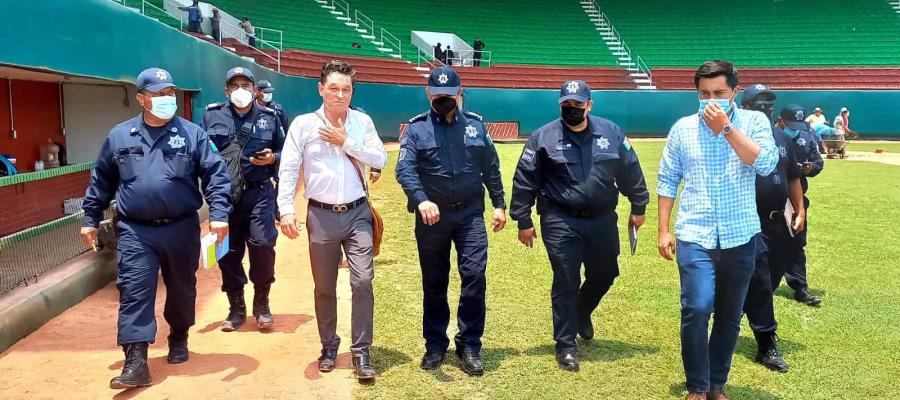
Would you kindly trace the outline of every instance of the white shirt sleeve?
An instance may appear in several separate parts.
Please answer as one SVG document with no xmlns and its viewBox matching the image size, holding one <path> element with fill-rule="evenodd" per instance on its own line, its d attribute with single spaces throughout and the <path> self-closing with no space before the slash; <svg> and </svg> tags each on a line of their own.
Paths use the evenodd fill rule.
<svg viewBox="0 0 900 400">
<path fill-rule="evenodd" d="M 382 169 L 386 163 L 387 157 L 386 151 L 382 142 L 379 137 L 376 129 L 372 120 L 369 116 L 362 114 L 357 114 L 365 126 L 365 136 L 364 143 L 348 136 L 343 146 L 343 150 L 352 157 L 373 168 Z"/>
<path fill-rule="evenodd" d="M 295 214 L 294 199 L 296 194 L 297 184 L 302 163 L 302 154 L 305 143 L 300 117 L 296 117 L 291 124 L 287 134 L 281 154 L 277 200 L 280 215 Z"/>
</svg>

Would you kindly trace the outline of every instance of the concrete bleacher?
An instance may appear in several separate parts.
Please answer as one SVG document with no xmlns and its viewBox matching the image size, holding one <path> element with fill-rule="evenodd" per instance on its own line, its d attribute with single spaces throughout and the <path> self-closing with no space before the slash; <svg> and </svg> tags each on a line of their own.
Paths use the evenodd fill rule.
<svg viewBox="0 0 900 400">
<path fill-rule="evenodd" d="M 770 85 L 773 89 L 790 90 L 810 90 L 814 89 L 833 90 L 900 90 L 900 67 L 884 67 L 812 68 L 739 68 L 740 81 L 745 84 L 754 84 L 759 83 Z M 695 69 L 689 68 L 655 68 L 653 71 L 654 83 L 660 90 L 695 90 L 693 80 Z"/>
<path fill-rule="evenodd" d="M 821 0 L 813 2 L 801 0 L 756 1 L 722 0 L 711 6 L 708 2 L 692 1 L 644 0 L 638 3 L 615 0 L 597 0 L 598 4 L 630 47 L 652 67 L 696 67 L 710 59 L 727 59 L 739 66 L 753 67 L 866 66 L 900 65 L 900 19 L 887 2 L 878 0 L 851 2 L 840 0 Z"/>
</svg>

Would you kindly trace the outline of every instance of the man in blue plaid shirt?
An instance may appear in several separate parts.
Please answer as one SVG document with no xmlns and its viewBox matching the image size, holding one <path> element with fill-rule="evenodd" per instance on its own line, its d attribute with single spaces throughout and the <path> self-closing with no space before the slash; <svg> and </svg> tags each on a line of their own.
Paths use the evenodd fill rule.
<svg viewBox="0 0 900 400">
<path fill-rule="evenodd" d="M 739 333 L 742 309 L 755 263 L 755 240 L 760 231 L 760 222 L 756 211 L 755 176 L 773 173 L 778 157 L 769 121 L 763 113 L 736 108 L 734 100 L 739 91 L 737 71 L 729 61 L 714 60 L 705 63 L 697 71 L 694 78 L 700 105 L 698 113 L 681 118 L 670 130 L 660 165 L 657 192 L 659 196 L 659 252 L 667 260 L 677 258 L 681 283 L 681 331 L 682 353 L 689 399 L 728 399 L 724 392 L 734 350 Z M 679 184 L 685 181 L 676 220 L 677 241 L 670 232 L 669 223 Z M 711 335 L 707 335 L 710 316 L 716 313 Z"/>
</svg>

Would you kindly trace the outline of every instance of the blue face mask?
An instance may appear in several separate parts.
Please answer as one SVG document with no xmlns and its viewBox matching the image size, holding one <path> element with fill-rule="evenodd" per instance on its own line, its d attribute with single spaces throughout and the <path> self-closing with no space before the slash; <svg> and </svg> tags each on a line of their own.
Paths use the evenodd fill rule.
<svg viewBox="0 0 900 400">
<path fill-rule="evenodd" d="M 791 138 L 791 139 L 795 139 L 800 133 L 800 130 L 793 129 L 787 128 L 785 128 L 783 129 L 787 136 Z"/>
<path fill-rule="evenodd" d="M 168 120 L 173 118 L 177 110 L 177 101 L 176 96 L 172 95 L 173 96 L 165 96 L 151 97 L 152 107 L 150 111 L 156 117 L 164 120 Z"/>
<path fill-rule="evenodd" d="M 731 99 L 707 99 L 709 100 L 699 99 L 700 104 L 699 111 L 701 114 L 703 111 L 711 101 L 719 104 L 720 108 L 722 108 L 726 113 L 730 112 L 731 108 Z"/>
</svg>

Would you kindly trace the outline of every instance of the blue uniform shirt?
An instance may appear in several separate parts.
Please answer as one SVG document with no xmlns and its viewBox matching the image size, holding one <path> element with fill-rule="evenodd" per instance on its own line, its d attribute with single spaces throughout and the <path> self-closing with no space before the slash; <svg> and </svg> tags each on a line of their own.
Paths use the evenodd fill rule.
<svg viewBox="0 0 900 400">
<path fill-rule="evenodd" d="M 229 203 L 230 181 L 224 162 L 211 148 L 208 136 L 198 125 L 179 117 L 175 117 L 165 125 L 161 135 L 154 140 L 143 121 L 143 116 L 139 115 L 114 127 L 102 145 L 83 204 L 85 215 L 84 226 L 98 227 L 104 211 L 115 195 L 118 214 L 124 219 L 143 221 L 180 217 L 197 211 L 203 204 L 201 188 L 210 206 L 210 220 L 215 221 L 227 221 L 231 208 Z M 198 187 L 198 177 L 202 182 L 202 186 Z"/>
<path fill-rule="evenodd" d="M 639 161 L 630 143 L 617 125 L 603 118 L 590 116 L 587 131 L 579 134 L 573 133 L 558 119 L 540 128 L 532 134 L 524 149 L 518 164 L 514 178 L 510 212 L 510 216 L 519 223 L 519 229 L 532 228 L 531 209 L 539 195 L 545 196 L 547 200 L 558 206 L 577 211 L 593 211 L 612 210 L 617 206 L 619 192 L 628 197 L 631 203 L 631 214 L 643 215 L 649 200 L 649 195 Z"/>
<path fill-rule="evenodd" d="M 812 169 L 808 176 L 801 174 L 800 178 L 804 194 L 808 191 L 808 184 L 807 177 L 815 177 L 824 169 L 824 163 L 819 150 L 819 146 L 814 133 L 807 131 L 801 131 L 799 135 L 793 140 L 796 150 L 796 158 L 798 163 L 810 162 L 812 165 Z"/>
<path fill-rule="evenodd" d="M 447 123 L 433 111 L 411 118 L 408 131 L 401 143 L 400 155 L 396 167 L 397 179 L 408 198 L 408 208 L 412 213 L 423 201 L 432 201 L 440 206 L 474 201 L 483 202 L 485 186 L 494 208 L 505 208 L 504 194 L 496 149 L 479 116 L 473 113 L 456 111 L 454 122 Z"/>
<path fill-rule="evenodd" d="M 192 22 L 201 21 L 201 12 L 199 7 L 193 6 L 189 6 L 188 8 L 187 6 L 188 16 L 188 21 Z"/>
<path fill-rule="evenodd" d="M 790 140 L 782 129 L 772 126 L 772 132 L 778 154 L 778 159 L 775 169 L 772 174 L 766 176 L 756 175 L 756 192 L 757 210 L 760 215 L 766 216 L 773 211 L 783 211 L 790 192 L 789 182 L 800 177 L 800 170 L 797 162 L 795 145 Z"/>
<path fill-rule="evenodd" d="M 242 152 L 241 163 L 244 179 L 248 182 L 261 182 L 276 176 L 285 137 L 284 130 L 280 121 L 273 109 L 260 106 L 254 102 L 250 111 L 243 116 L 234 111 L 229 102 L 209 104 L 202 120 L 202 126 L 208 133 L 211 141 L 221 150 L 226 148 L 235 139 L 241 129 L 249 131 L 251 137 Z M 265 166 L 256 166 L 250 163 L 250 159 L 254 153 L 261 151 L 266 148 L 271 149 L 275 155 L 275 163 Z"/>
<path fill-rule="evenodd" d="M 278 103 L 273 100 L 265 105 L 275 111 L 276 115 L 280 122 L 283 129 L 289 128 L 290 124 L 289 118 L 286 114 L 284 110 L 282 105 Z"/>
</svg>

